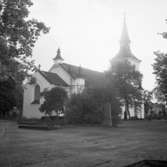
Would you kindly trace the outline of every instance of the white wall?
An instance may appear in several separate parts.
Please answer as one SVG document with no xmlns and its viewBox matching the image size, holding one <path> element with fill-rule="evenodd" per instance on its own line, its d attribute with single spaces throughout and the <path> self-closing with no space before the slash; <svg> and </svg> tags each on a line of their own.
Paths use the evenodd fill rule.
<svg viewBox="0 0 167 167">
<path fill-rule="evenodd" d="M 135 116 L 134 107 L 129 107 L 129 112 L 131 117 L 134 117 Z M 122 109 L 121 118 L 122 119 L 124 119 L 125 105 L 124 105 L 120 108 Z"/>
<path fill-rule="evenodd" d="M 144 119 L 144 104 L 141 104 L 141 108 L 139 109 L 138 110 L 137 114 L 137 118 L 142 119 Z M 135 116 L 135 110 L 134 106 L 130 106 L 129 108 L 130 116 L 133 117 Z M 124 104 L 121 108 L 122 111 L 120 116 L 122 120 L 123 118 L 124 120 L 124 116 L 125 106 Z"/>
<path fill-rule="evenodd" d="M 40 92 L 42 92 L 47 88 L 49 90 L 54 87 L 56 86 L 51 84 L 38 72 L 35 73 L 34 73 L 33 77 L 36 78 L 36 84 L 28 84 L 28 83 L 24 85 L 24 93 L 23 110 L 23 117 L 28 118 L 40 118 L 45 115 L 43 114 L 39 111 L 39 109 L 40 105 L 44 102 L 44 100 L 42 97 L 40 100 L 40 104 L 31 104 L 33 102 L 34 98 L 34 90 L 37 83 L 40 87 Z M 69 87 L 61 87 L 64 88 L 67 92 L 68 96 L 70 96 L 70 91 Z M 54 116 L 54 113 L 53 114 Z"/>
<path fill-rule="evenodd" d="M 139 68 L 140 62 L 137 61 L 131 58 L 129 58 L 128 61 L 129 61 L 131 65 L 135 66 L 135 70 L 138 71 L 139 71 Z"/>
<path fill-rule="evenodd" d="M 40 104 L 30 104 L 33 102 L 34 96 L 34 90 L 35 86 L 33 85 L 26 84 L 24 89 L 24 93 L 23 108 L 23 114 L 22 116 L 26 118 L 41 118 L 42 114 L 43 115 L 39 110 L 38 107 L 39 109 Z"/>
<path fill-rule="evenodd" d="M 78 78 L 74 80 L 76 81 L 73 82 L 73 87 L 72 92 L 73 94 L 77 94 L 82 93 L 85 87 L 85 80 L 82 78 Z"/>
<path fill-rule="evenodd" d="M 46 88 L 50 89 L 54 87 L 54 85 L 51 85 L 39 72 L 35 72 L 37 73 L 34 73 L 33 77 L 37 78 L 36 79 L 37 84 L 41 87 L 40 88 L 41 92 L 44 91 L 45 87 Z"/>
<path fill-rule="evenodd" d="M 32 104 L 31 103 L 33 102 L 34 98 L 34 94 L 35 84 L 28 84 L 28 83 L 24 85 L 24 94 L 23 98 L 24 96 L 23 105 L 23 117 L 30 118 L 41 118 L 41 116 L 45 115 L 43 114 L 39 111 L 39 109 L 41 103 L 42 104 L 43 103 L 43 99 L 41 97 L 40 101 L 40 104 Z M 37 78 L 36 79 L 37 84 L 40 86 L 40 92 L 43 92 L 45 88 L 51 89 L 51 88 L 55 86 L 50 84 L 49 84 L 47 80 L 38 72 L 34 73 L 33 77 Z"/>
</svg>

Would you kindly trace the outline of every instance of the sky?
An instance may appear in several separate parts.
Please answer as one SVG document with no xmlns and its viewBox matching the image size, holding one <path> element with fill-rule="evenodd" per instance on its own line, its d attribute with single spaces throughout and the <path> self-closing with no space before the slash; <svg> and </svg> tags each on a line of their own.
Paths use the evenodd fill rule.
<svg viewBox="0 0 167 167">
<path fill-rule="evenodd" d="M 142 61 L 140 65 L 140 71 L 143 75 L 143 85 L 144 89 L 151 90 L 155 87 L 155 76 L 151 73 L 153 73 L 152 65 L 156 56 L 152 53 L 158 50 L 163 52 L 167 52 L 167 41 L 157 34 L 166 31 L 167 31 L 167 25 L 165 21 L 167 18 L 167 12 L 166 8 L 167 4 L 167 0 L 31 0 L 34 4 L 30 9 L 30 18 L 35 18 L 43 22 L 50 27 L 50 31 L 48 34 L 42 35 L 37 42 L 33 52 L 34 57 L 37 65 L 40 64 L 42 70 L 48 70 L 53 64 L 53 59 L 56 55 L 57 49 L 60 48 L 65 62 L 99 71 L 106 71 L 109 67 L 111 59 L 118 53 L 119 47 L 119 42 L 123 24 L 123 15 L 126 11 L 126 20 L 131 42 L 131 49 L 133 54 Z"/>
</svg>

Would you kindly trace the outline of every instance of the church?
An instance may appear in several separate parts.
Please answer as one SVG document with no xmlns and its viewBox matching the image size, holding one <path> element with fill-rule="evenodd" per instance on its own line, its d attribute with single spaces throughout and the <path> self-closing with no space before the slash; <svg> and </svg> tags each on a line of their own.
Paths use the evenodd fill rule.
<svg viewBox="0 0 167 167">
<path fill-rule="evenodd" d="M 69 97 L 73 94 L 77 94 L 82 92 L 85 89 L 102 88 L 104 85 L 105 73 L 96 71 L 78 66 L 72 65 L 64 62 L 60 49 L 58 49 L 56 57 L 52 60 L 55 61 L 49 71 L 45 71 L 37 70 L 24 85 L 24 90 L 23 111 L 22 116 L 26 118 L 40 118 L 45 115 L 38 110 L 40 106 L 44 100 L 41 96 L 41 92 L 47 91 L 54 87 L 60 87 L 66 90 Z M 132 54 L 130 47 L 130 41 L 129 37 L 125 18 L 124 17 L 123 27 L 120 42 L 120 49 L 118 53 L 111 61 L 111 66 L 115 64 L 123 61 L 127 61 L 136 68 L 134 69 L 139 71 L 139 66 L 141 61 Z M 138 118 L 144 118 L 144 108 L 141 108 L 137 115 Z M 134 107 L 130 107 L 130 112 L 131 116 L 135 116 Z M 121 118 L 124 119 L 124 112 L 125 108 L 123 105 L 122 110 Z"/>
</svg>

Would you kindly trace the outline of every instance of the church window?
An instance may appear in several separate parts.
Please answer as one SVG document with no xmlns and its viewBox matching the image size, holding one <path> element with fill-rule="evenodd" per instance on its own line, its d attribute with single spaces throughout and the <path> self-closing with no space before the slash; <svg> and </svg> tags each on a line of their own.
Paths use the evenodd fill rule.
<svg viewBox="0 0 167 167">
<path fill-rule="evenodd" d="M 36 85 L 34 89 L 34 99 L 32 103 L 33 104 L 39 104 L 40 102 L 40 86 L 38 85 Z"/>
</svg>

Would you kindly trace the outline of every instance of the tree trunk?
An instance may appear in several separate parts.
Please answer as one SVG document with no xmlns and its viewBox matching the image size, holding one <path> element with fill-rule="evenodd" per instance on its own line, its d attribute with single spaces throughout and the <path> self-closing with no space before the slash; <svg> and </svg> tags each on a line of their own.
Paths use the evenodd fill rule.
<svg viewBox="0 0 167 167">
<path fill-rule="evenodd" d="M 130 119 L 129 104 L 128 100 L 125 100 L 125 111 L 127 118 L 125 119 Z"/>
<path fill-rule="evenodd" d="M 136 119 L 138 116 L 138 114 L 137 111 L 138 113 L 137 108 L 137 104 L 138 103 L 134 102 L 134 114 Z"/>
</svg>

